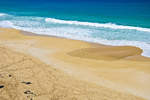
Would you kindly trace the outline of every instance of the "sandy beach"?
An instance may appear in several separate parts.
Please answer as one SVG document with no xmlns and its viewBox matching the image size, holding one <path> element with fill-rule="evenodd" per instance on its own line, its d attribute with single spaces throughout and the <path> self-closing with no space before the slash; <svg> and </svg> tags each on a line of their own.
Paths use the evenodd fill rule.
<svg viewBox="0 0 150 100">
<path fill-rule="evenodd" d="M 20 30 L 4 28 L 0 28 L 0 100 L 150 100 L 150 58 L 142 56 L 141 55 L 143 51 L 140 48 L 128 46 L 108 46 L 104 45 L 85 42 L 81 41 L 55 37 L 37 35 L 27 32 L 20 31 Z"/>
</svg>

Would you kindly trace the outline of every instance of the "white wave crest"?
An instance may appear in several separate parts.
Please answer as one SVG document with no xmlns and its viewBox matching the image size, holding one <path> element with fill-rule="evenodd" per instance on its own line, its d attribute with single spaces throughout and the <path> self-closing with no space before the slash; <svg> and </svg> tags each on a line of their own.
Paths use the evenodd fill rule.
<svg viewBox="0 0 150 100">
<path fill-rule="evenodd" d="M 0 13 L 0 18 L 1 16 L 5 16 L 8 15 L 4 13 Z"/>
<path fill-rule="evenodd" d="M 87 22 L 73 21 L 69 21 L 57 19 L 51 18 L 46 18 L 45 21 L 48 22 L 56 23 L 63 24 L 78 25 L 88 26 L 97 27 L 109 28 L 114 29 L 122 29 L 135 30 L 139 31 L 150 32 L 150 29 L 148 28 L 136 27 L 132 26 L 128 26 L 118 25 L 110 23 L 104 23 L 106 24 L 98 23 L 93 23 Z"/>
</svg>

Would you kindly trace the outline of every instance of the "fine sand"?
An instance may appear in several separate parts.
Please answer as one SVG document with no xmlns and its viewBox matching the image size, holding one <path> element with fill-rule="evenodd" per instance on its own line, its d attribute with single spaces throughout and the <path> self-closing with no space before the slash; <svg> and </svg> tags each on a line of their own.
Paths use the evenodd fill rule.
<svg viewBox="0 0 150 100">
<path fill-rule="evenodd" d="M 128 46 L 122 46 L 118 47 L 112 46 L 108 46 L 97 44 L 89 43 L 81 41 L 67 39 L 63 38 L 44 36 L 39 36 L 34 34 L 13 29 L 0 28 L 0 100 L 150 100 L 150 58 L 145 57 L 141 56 L 142 51 L 140 48 Z"/>
</svg>

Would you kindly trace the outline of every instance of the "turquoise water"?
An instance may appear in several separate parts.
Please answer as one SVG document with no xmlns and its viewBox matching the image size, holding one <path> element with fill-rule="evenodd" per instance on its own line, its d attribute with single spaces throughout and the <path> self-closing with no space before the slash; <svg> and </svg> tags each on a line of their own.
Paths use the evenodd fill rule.
<svg viewBox="0 0 150 100">
<path fill-rule="evenodd" d="M 103 1 L 95 0 L 82 0 L 82 2 L 78 0 L 60 0 L 62 1 L 56 0 L 20 0 L 6 0 L 0 2 L 0 27 L 7 27 L 19 29 L 32 32 L 39 34 L 43 34 L 56 36 L 74 39 L 106 44 L 111 45 L 127 45 L 136 46 L 142 48 L 144 51 L 143 56 L 150 56 L 150 2 L 146 1 L 132 0 L 128 1 L 118 0 L 107 0 Z"/>
</svg>

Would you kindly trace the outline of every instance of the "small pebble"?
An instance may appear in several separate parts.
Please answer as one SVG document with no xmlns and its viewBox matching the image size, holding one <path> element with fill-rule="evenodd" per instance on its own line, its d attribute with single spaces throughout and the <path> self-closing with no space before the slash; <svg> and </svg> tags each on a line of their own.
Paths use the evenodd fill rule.
<svg viewBox="0 0 150 100">
<path fill-rule="evenodd" d="M 28 85 L 33 83 L 30 82 L 23 82 L 21 82 Z"/>
<path fill-rule="evenodd" d="M 28 90 L 23 93 L 28 94 L 32 94 L 34 93 L 29 90 Z"/>
<path fill-rule="evenodd" d="M 4 88 L 4 85 L 0 85 L 0 88 Z"/>
</svg>

